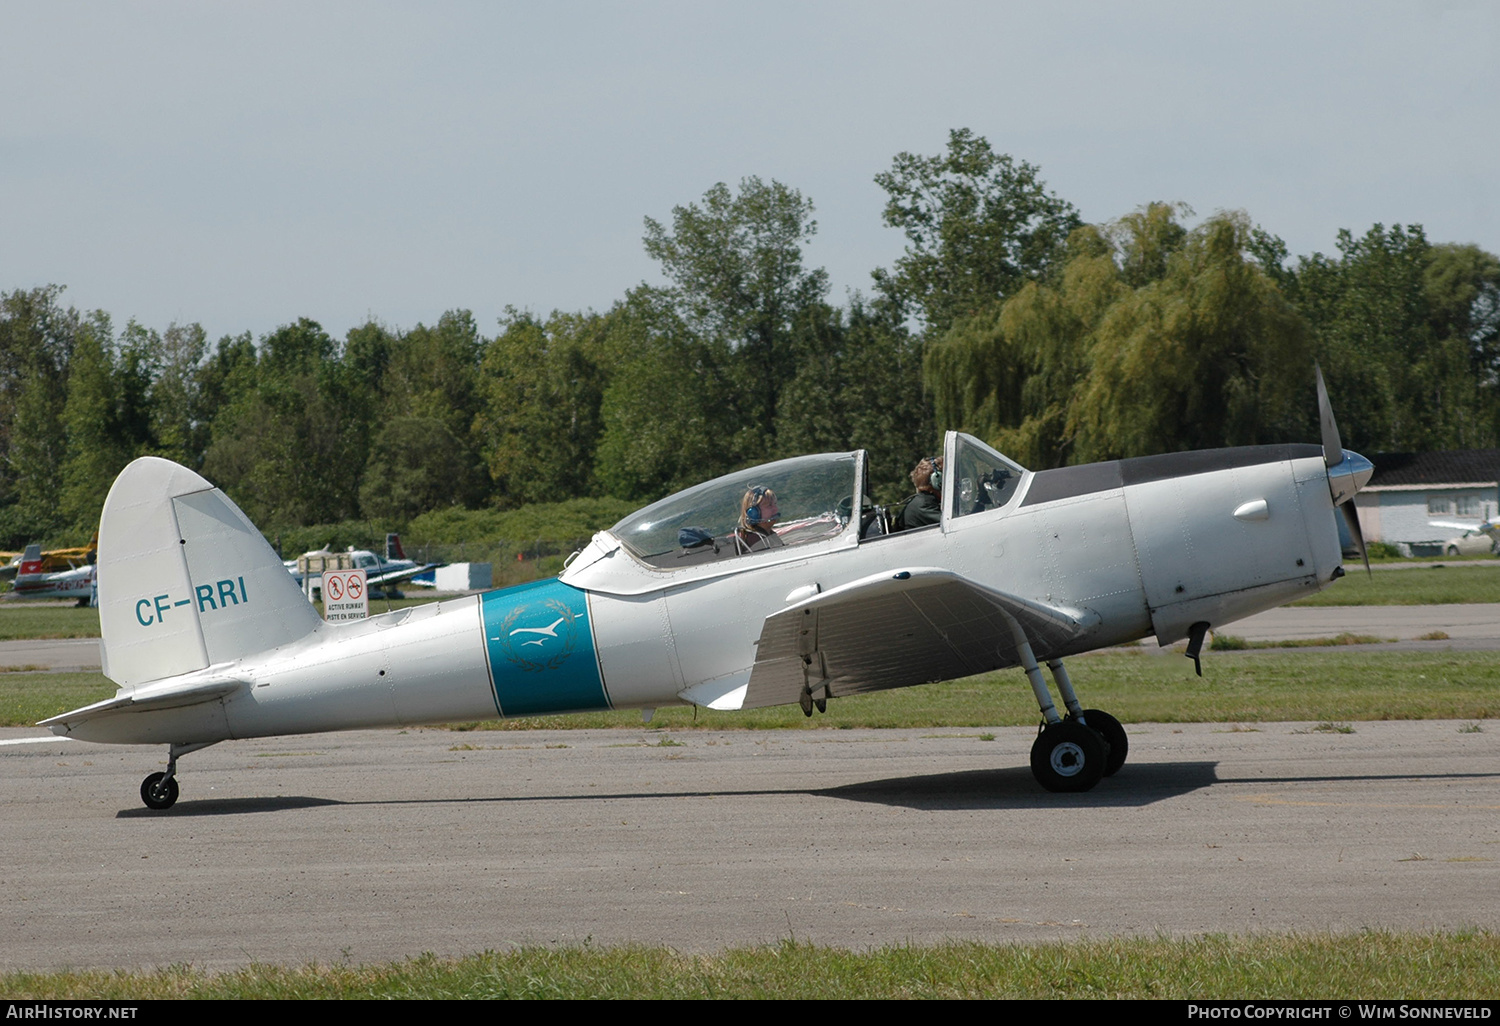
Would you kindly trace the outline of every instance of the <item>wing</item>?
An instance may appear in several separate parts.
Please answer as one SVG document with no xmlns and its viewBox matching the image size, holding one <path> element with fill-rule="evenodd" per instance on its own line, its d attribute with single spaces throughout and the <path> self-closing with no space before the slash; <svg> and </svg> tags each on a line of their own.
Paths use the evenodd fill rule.
<svg viewBox="0 0 1500 1026">
<path fill-rule="evenodd" d="M 1477 522 L 1461 523 L 1463 522 L 1430 520 L 1428 526 L 1459 532 L 1480 532 L 1485 525 Z"/>
<path fill-rule="evenodd" d="M 434 563 L 372 573 L 368 571 L 366 579 L 368 586 L 378 586 L 396 584 L 406 581 L 426 571 L 436 568 L 440 565 Z"/>
<path fill-rule="evenodd" d="M 986 588 L 953 572 L 937 568 L 909 568 L 870 576 L 782 609 L 765 619 L 742 708 L 753 708 L 799 701 L 803 688 L 825 687 L 835 697 L 951 679 L 1019 664 L 1019 641 L 1028 640 L 1040 660 L 1090 635 L 1100 619 L 1095 613 L 1051 606 Z"/>
</svg>

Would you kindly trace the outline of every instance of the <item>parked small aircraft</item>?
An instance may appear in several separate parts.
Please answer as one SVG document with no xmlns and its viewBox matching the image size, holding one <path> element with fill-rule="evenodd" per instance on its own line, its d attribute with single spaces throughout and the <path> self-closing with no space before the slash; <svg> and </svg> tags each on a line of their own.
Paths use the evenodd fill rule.
<svg viewBox="0 0 1500 1026">
<path fill-rule="evenodd" d="M 78 606 L 89 606 L 93 600 L 95 580 L 95 565 L 88 563 L 64 570 L 48 571 L 40 545 L 33 544 L 27 547 L 17 563 L 17 572 L 9 597 L 20 599 L 65 598 L 76 599 Z"/>
<path fill-rule="evenodd" d="M 0 579 L 14 578 L 20 570 L 23 562 L 33 564 L 29 572 L 38 573 L 57 573 L 79 568 L 94 561 L 97 542 L 97 535 L 88 546 L 48 550 L 41 550 L 39 545 L 30 546 L 23 552 L 0 552 Z M 40 566 L 36 568 L 37 557 L 32 554 L 34 548 L 39 555 Z"/>
<path fill-rule="evenodd" d="M 352 546 L 344 552 L 335 552 L 327 548 L 306 553 L 300 559 L 287 561 L 283 564 L 296 582 L 301 586 L 304 576 L 319 577 L 324 569 L 364 569 L 372 598 L 390 597 L 397 598 L 402 597 L 396 586 L 438 567 L 438 563 L 419 563 L 406 557 L 398 533 L 387 533 L 384 558 L 369 550 L 356 550 Z"/>
<path fill-rule="evenodd" d="M 1164 646 L 1184 638 L 1196 663 L 1207 630 L 1317 591 L 1343 575 L 1333 511 L 1339 505 L 1360 539 L 1350 500 L 1373 471 L 1367 459 L 1343 449 L 1319 374 L 1323 445 L 1277 445 L 1185 452 L 1031 473 L 972 436 L 950 431 L 945 438 L 940 524 L 892 533 L 884 511 L 865 500 L 866 453 L 810 455 L 740 471 L 666 497 L 597 534 L 559 578 L 338 624 L 321 621 L 257 530 L 224 494 L 192 471 L 158 458 L 137 459 L 114 482 L 102 515 L 99 575 L 104 672 L 120 686 L 115 697 L 44 721 L 57 734 L 98 742 L 170 745 L 167 770 L 145 777 L 140 794 L 149 808 L 168 809 L 178 797 L 177 762 L 183 755 L 226 739 L 448 721 L 689 703 L 724 710 L 798 703 L 808 715 L 841 696 L 943 680 L 1011 666 L 1024 668 L 1044 722 L 1031 752 L 1032 773 L 1050 791 L 1085 791 L 1126 762 L 1129 738 L 1114 716 L 1082 707 L 1063 666 L 1063 657 L 1152 635 Z M 1058 711 L 1039 667 L 1047 664 L 1066 711 Z"/>
</svg>

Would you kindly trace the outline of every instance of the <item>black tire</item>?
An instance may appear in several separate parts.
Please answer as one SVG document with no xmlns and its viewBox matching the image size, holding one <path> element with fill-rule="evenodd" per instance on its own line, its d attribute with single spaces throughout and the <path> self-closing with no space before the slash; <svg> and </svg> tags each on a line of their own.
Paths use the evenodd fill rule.
<svg viewBox="0 0 1500 1026">
<path fill-rule="evenodd" d="M 141 797 L 145 805 L 154 810 L 165 810 L 173 806 L 178 798 L 179 788 L 175 778 L 167 779 L 165 773 L 157 772 L 146 776 L 141 786 Z"/>
<path fill-rule="evenodd" d="M 1049 726 L 1036 738 L 1031 753 L 1031 766 L 1037 782 L 1048 791 L 1063 793 L 1083 792 L 1092 789 L 1102 777 L 1107 760 L 1105 743 L 1095 731 L 1075 721 L 1066 720 Z"/>
<path fill-rule="evenodd" d="M 1459 555 L 1459 549 L 1455 546 L 1451 545 L 1446 548 L 1446 554 L 1449 556 L 1455 556 Z"/>
<path fill-rule="evenodd" d="M 1101 710 L 1089 709 L 1084 711 L 1083 716 L 1087 726 L 1100 736 L 1107 746 L 1107 754 L 1103 776 L 1113 776 L 1126 763 L 1129 745 L 1127 732 L 1116 718 Z"/>
</svg>

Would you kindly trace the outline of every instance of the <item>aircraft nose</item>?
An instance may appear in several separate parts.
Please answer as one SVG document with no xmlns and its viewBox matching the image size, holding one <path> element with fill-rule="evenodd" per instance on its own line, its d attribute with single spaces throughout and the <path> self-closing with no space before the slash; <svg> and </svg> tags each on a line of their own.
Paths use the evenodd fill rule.
<svg viewBox="0 0 1500 1026">
<path fill-rule="evenodd" d="M 1345 449 L 1341 449 L 1342 457 L 1338 463 L 1328 467 L 1327 472 L 1334 504 L 1339 505 L 1346 501 L 1367 484 L 1373 473 L 1374 467 L 1370 461 L 1358 453 Z"/>
</svg>

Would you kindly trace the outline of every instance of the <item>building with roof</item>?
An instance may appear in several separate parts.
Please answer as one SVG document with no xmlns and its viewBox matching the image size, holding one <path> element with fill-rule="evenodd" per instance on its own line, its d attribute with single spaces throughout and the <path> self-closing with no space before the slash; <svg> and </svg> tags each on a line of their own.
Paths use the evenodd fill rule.
<svg viewBox="0 0 1500 1026">
<path fill-rule="evenodd" d="M 1375 469 L 1370 481 L 1354 498 L 1364 539 L 1394 545 L 1405 555 L 1443 555 L 1445 542 L 1460 533 L 1460 527 L 1472 524 L 1475 531 L 1500 517 L 1500 448 L 1431 452 L 1377 454 L 1370 459 Z M 1447 526 L 1436 526 L 1433 521 L 1443 521 Z"/>
</svg>

